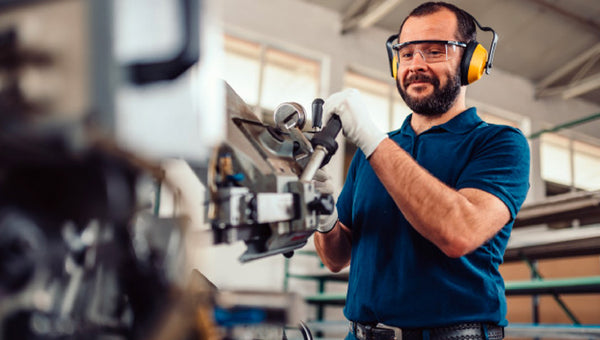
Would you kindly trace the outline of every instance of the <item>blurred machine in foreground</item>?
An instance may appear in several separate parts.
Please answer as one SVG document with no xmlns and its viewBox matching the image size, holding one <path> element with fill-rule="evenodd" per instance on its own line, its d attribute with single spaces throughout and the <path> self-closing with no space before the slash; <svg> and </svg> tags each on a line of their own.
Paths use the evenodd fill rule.
<svg viewBox="0 0 600 340">
<path fill-rule="evenodd" d="M 223 87 L 210 82 L 205 63 L 206 1 L 191 0 L 144 2 L 133 0 L 0 0 L 0 339 L 154 339 L 285 338 L 285 326 L 298 325 L 301 338 L 312 337 L 296 313 L 298 302 L 293 294 L 221 291 L 199 273 L 188 255 L 191 226 L 186 216 L 161 216 L 157 210 L 157 183 L 168 185 L 160 161 L 166 158 L 182 158 L 195 170 L 208 168 L 211 209 L 210 243 L 244 241 L 249 246 L 241 261 L 288 252 L 304 245 L 314 231 L 320 214 L 332 212 L 332 198 L 317 191 L 310 181 L 315 172 L 335 150 L 339 123 L 316 134 L 310 139 L 301 131 L 303 111 L 292 103 L 283 104 L 276 114 L 277 127 L 264 125 L 231 90 L 227 87 L 227 119 L 222 101 Z M 216 149 L 209 164 L 213 144 L 223 137 L 225 121 L 229 122 L 227 142 Z M 257 327 L 271 335 L 248 335 L 248 327 Z"/>
<path fill-rule="evenodd" d="M 152 187 L 162 176 L 161 169 L 141 150 L 122 146 L 118 121 L 129 115 L 122 94 L 144 85 L 166 89 L 174 78 L 190 77 L 190 68 L 199 61 L 198 34 L 199 10 L 197 1 L 180 1 L 183 26 L 187 29 L 180 55 L 163 61 L 123 63 L 115 58 L 113 34 L 117 34 L 112 1 L 57 0 L 53 1 L 0 1 L 0 339 L 193 339 L 210 337 L 210 329 L 197 320 L 210 320 L 214 297 L 206 285 L 193 291 L 188 289 L 189 272 L 184 241 L 187 226 L 177 218 L 163 219 L 150 212 Z M 208 145 L 198 145 L 199 149 L 209 150 Z M 153 112 L 145 112 L 149 120 Z"/>
</svg>

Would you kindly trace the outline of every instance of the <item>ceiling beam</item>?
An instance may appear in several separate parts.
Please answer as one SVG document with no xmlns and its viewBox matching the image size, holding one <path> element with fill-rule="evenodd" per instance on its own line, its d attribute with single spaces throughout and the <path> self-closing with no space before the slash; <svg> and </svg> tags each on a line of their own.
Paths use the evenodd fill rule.
<svg viewBox="0 0 600 340">
<path fill-rule="evenodd" d="M 594 90 L 600 88 L 600 73 L 584 78 L 576 82 L 570 84 L 567 89 L 563 90 L 562 97 L 564 99 L 569 99 L 583 94 Z"/>
<path fill-rule="evenodd" d="M 345 11 L 343 15 L 343 20 L 349 20 L 360 12 L 365 10 L 371 0 L 354 0 Z"/>
<path fill-rule="evenodd" d="M 567 85 L 546 88 L 536 94 L 539 96 L 560 96 L 564 99 L 568 99 L 576 97 L 583 94 L 594 90 L 600 88 L 600 73 L 592 75 L 575 82 L 573 82 Z"/>
<path fill-rule="evenodd" d="M 596 45 L 584 52 L 579 54 L 578 56 L 554 71 L 537 83 L 536 86 L 539 92 L 543 91 L 556 81 L 572 72 L 574 70 L 584 64 L 589 60 L 594 58 L 600 54 L 600 43 L 597 43 Z"/>
<path fill-rule="evenodd" d="M 562 16 L 568 18 L 581 25 L 587 29 L 597 34 L 600 34 L 600 26 L 594 21 L 577 14 L 568 10 L 567 7 L 563 7 L 556 5 L 557 1 L 539 0 L 529 0 L 531 1 Z"/>
<path fill-rule="evenodd" d="M 587 62 L 579 68 L 579 69 L 572 78 L 571 81 L 574 82 L 582 79 L 587 75 L 588 75 L 594 66 L 600 59 L 600 53 L 597 53 L 595 56 L 587 60 Z"/>
<path fill-rule="evenodd" d="M 600 73 L 584 77 L 597 62 L 600 55 L 600 42 L 580 54 L 561 67 L 555 70 L 536 84 L 536 97 L 551 96 L 559 96 L 564 99 L 572 98 L 600 88 Z M 600 33 L 600 25 L 593 21 L 571 11 L 566 7 L 559 6 L 554 2 L 546 0 L 529 0 L 542 7 L 552 11 L 579 24 L 587 30 L 591 32 Z M 555 86 L 551 85 L 567 76 L 571 75 L 570 82 L 565 85 Z"/>
<path fill-rule="evenodd" d="M 394 9 L 402 0 L 383 0 L 367 8 L 367 10 L 361 14 L 357 16 L 343 20 L 342 25 L 342 34 L 348 33 L 356 29 L 366 28 L 371 26 Z"/>
</svg>

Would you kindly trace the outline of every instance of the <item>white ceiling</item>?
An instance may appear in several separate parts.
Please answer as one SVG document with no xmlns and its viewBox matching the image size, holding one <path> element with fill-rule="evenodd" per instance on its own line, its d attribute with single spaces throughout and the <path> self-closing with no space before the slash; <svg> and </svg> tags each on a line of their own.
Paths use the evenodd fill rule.
<svg viewBox="0 0 600 340">
<path fill-rule="evenodd" d="M 499 34 L 499 41 L 494 60 L 494 67 L 525 77 L 538 85 L 538 96 L 557 96 L 565 98 L 581 98 L 600 105 L 600 0 L 448 0 L 471 13 L 483 26 L 491 26 Z M 344 34 L 351 34 L 365 27 L 375 26 L 395 33 L 404 17 L 423 1 L 419 0 L 302 0 L 339 12 L 343 18 Z M 491 36 L 485 32 L 478 32 L 478 41 L 488 48 Z"/>
</svg>

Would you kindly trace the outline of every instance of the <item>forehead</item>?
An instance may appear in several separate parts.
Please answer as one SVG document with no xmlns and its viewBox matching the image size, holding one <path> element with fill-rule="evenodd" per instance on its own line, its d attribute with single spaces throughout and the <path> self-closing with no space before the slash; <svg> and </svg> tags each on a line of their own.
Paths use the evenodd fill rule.
<svg viewBox="0 0 600 340">
<path fill-rule="evenodd" d="M 446 9 L 443 9 L 434 13 L 423 16 L 415 17 L 409 17 L 404 24 L 399 39 L 399 43 L 418 40 L 456 40 L 457 24 L 457 20 L 454 13 Z"/>
</svg>

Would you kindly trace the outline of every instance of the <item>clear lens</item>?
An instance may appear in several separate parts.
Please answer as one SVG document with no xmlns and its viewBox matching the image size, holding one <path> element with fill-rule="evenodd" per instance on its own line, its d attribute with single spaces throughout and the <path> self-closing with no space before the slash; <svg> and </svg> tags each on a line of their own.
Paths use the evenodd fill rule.
<svg viewBox="0 0 600 340">
<path fill-rule="evenodd" d="M 445 42 L 428 42 L 424 43 L 407 44 L 397 50 L 398 60 L 400 64 L 408 64 L 412 61 L 416 53 L 419 53 L 425 62 L 430 63 L 434 63 L 446 61 L 452 59 L 458 53 L 458 46 L 449 44 Z"/>
</svg>

